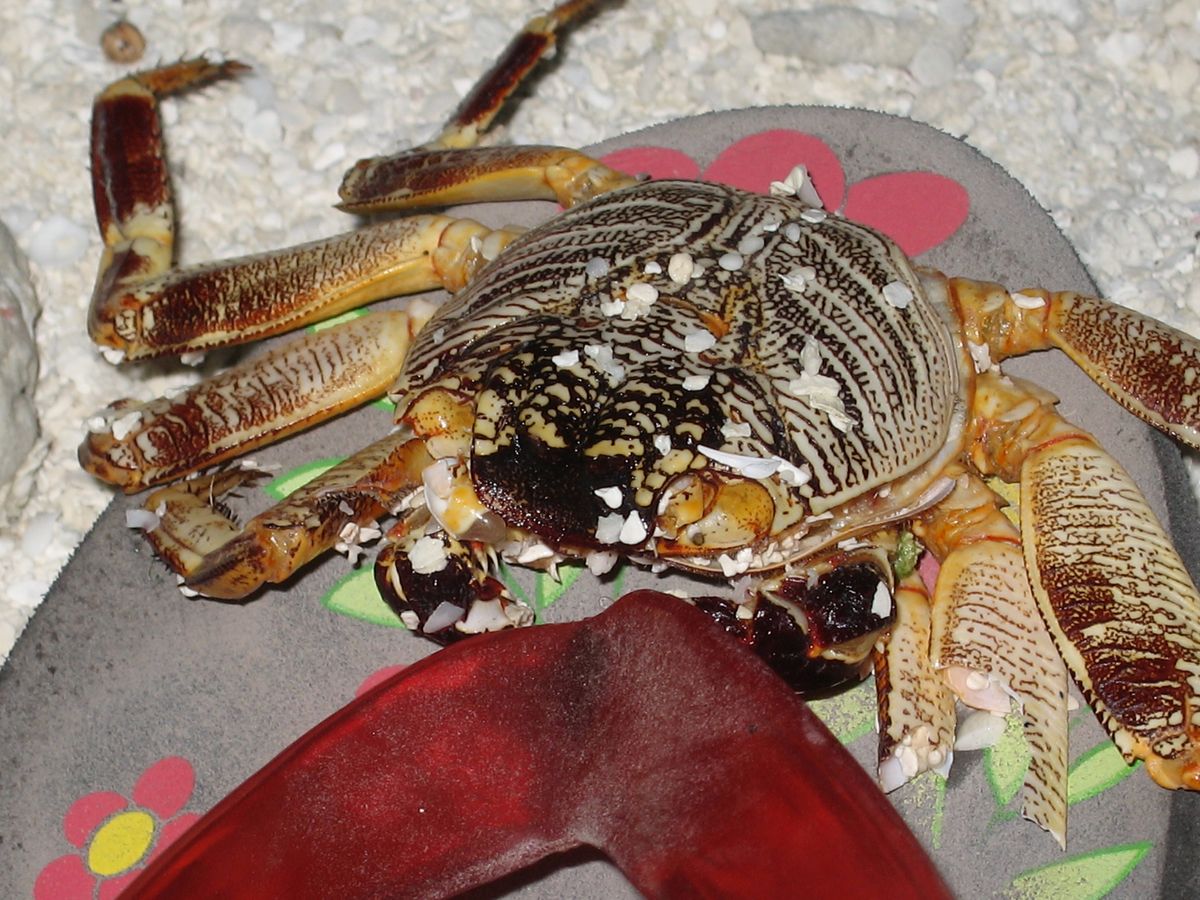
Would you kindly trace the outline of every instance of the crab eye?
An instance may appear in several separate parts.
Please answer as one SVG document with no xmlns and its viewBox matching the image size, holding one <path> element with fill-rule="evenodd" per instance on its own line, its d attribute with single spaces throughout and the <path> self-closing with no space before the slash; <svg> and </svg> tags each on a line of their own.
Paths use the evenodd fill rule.
<svg viewBox="0 0 1200 900">
<path fill-rule="evenodd" d="M 709 551 L 743 547 L 753 543 L 769 533 L 775 515 L 775 504 L 768 490 L 759 482 L 748 479 L 705 473 L 676 479 L 674 490 L 664 495 L 658 518 L 658 526 L 666 535 L 672 535 L 676 548 Z"/>
</svg>

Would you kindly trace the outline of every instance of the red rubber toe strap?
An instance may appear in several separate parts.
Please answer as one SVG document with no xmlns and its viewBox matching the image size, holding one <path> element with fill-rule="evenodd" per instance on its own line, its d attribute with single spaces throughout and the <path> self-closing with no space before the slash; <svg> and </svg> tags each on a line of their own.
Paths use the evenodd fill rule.
<svg viewBox="0 0 1200 900">
<path fill-rule="evenodd" d="M 644 894 L 653 897 L 756 896 L 947 897 L 948 892 L 917 842 L 869 777 L 782 682 L 695 609 L 662 594 L 638 591 L 591 620 L 490 635 L 457 644 L 413 665 L 327 719 L 237 789 L 156 860 L 123 896 L 442 897 L 488 882 L 556 851 L 587 843 L 603 850 Z"/>
</svg>

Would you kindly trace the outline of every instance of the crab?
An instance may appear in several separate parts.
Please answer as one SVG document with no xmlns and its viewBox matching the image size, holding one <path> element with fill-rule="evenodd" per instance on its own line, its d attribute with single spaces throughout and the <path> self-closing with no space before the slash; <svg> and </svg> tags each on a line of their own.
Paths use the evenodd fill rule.
<svg viewBox="0 0 1200 900">
<path fill-rule="evenodd" d="M 146 490 L 147 539 L 189 593 L 236 601 L 288 578 L 316 557 L 394 514 L 375 568 L 379 589 L 411 629 L 440 642 L 531 623 L 534 615 L 494 576 L 497 557 L 552 571 L 561 559 L 582 558 L 599 574 L 621 557 L 735 583 L 733 595 L 690 598 L 800 690 L 827 690 L 875 672 L 880 702 L 880 783 L 890 790 L 922 771 L 950 765 L 957 699 L 980 709 L 1020 708 L 1032 752 L 1024 813 L 1064 842 L 1068 670 L 1123 754 L 1165 787 L 1200 789 L 1200 595 L 1134 482 L 1093 437 L 1059 416 L 1049 392 L 998 371 L 1005 357 L 1059 347 L 1120 404 L 1191 447 L 1200 446 L 1200 342 L 1102 298 L 957 279 L 912 263 L 886 236 L 818 209 L 798 176 L 763 196 L 703 182 L 640 180 L 569 148 L 483 145 L 495 114 L 566 27 L 594 11 L 598 0 L 571 0 L 528 22 L 429 144 L 355 164 L 341 184 L 341 209 L 362 214 L 399 210 L 406 215 L 296 248 L 184 269 L 173 264 L 174 215 L 158 117 L 159 98 L 239 74 L 241 63 L 194 58 L 118 79 L 96 98 L 92 140 L 94 195 L 104 249 L 88 325 L 94 341 L 127 360 L 193 353 L 281 334 L 384 298 L 444 288 L 453 295 L 443 306 L 374 312 L 285 342 L 167 399 L 117 402 L 83 441 L 79 458 L 90 473 L 129 492 Z M 386 393 L 396 404 L 396 429 L 241 526 L 218 499 L 258 475 L 251 469 L 215 466 Z M 478 200 L 555 199 L 565 211 L 533 229 L 499 228 L 429 210 Z M 906 562 L 916 536 L 942 565 L 931 595 Z M 1020 485 L 1020 529 L 1007 518 L 987 477 Z"/>
</svg>

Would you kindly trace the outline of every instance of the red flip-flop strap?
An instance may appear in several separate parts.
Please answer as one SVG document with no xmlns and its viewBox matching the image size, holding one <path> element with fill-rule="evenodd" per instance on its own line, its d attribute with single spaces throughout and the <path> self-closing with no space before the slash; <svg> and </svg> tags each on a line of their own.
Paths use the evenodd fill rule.
<svg viewBox="0 0 1200 900">
<path fill-rule="evenodd" d="M 124 897 L 431 897 L 451 895 L 510 873 L 556 851 L 587 843 L 604 851 L 640 891 L 651 897 L 829 896 L 948 897 L 948 893 L 920 846 L 870 778 L 780 680 L 697 611 L 663 594 L 638 591 L 591 620 L 486 636 L 449 647 L 401 672 L 317 726 L 225 799 L 153 862 Z"/>
</svg>

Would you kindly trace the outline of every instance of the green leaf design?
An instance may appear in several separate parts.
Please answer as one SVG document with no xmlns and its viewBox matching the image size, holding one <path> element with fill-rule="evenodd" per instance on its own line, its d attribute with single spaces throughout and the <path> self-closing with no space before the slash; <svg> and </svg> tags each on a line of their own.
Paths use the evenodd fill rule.
<svg viewBox="0 0 1200 900">
<path fill-rule="evenodd" d="M 1023 785 L 1031 756 L 1024 734 L 1020 715 L 1008 715 L 1006 719 L 1005 731 L 997 743 L 984 751 L 984 769 L 997 806 L 1002 808 L 1009 804 Z"/>
<path fill-rule="evenodd" d="M 520 583 L 514 570 L 510 565 L 502 560 L 499 565 L 497 573 L 514 598 L 520 601 L 530 608 L 538 609 Z"/>
<path fill-rule="evenodd" d="M 535 588 L 535 610 L 539 613 L 554 603 L 566 593 L 580 576 L 585 567 L 581 562 L 561 563 L 557 568 L 559 578 L 558 582 L 546 572 L 539 572 L 536 579 Z"/>
<path fill-rule="evenodd" d="M 321 599 L 322 604 L 333 612 L 378 625 L 394 628 L 405 628 L 403 622 L 383 600 L 375 584 L 372 568 L 367 567 L 353 570 L 337 582 Z"/>
<path fill-rule="evenodd" d="M 892 563 L 897 578 L 905 578 L 915 570 L 923 549 L 912 533 L 908 530 L 901 532 Z"/>
<path fill-rule="evenodd" d="M 628 561 L 622 557 L 612 574 L 612 596 L 614 599 L 619 598 L 625 593 L 624 588 L 626 578 L 629 570 Z"/>
<path fill-rule="evenodd" d="M 1111 788 L 1129 776 L 1138 765 L 1128 765 L 1111 741 L 1105 740 L 1091 749 L 1080 755 L 1071 766 L 1068 773 L 1068 787 L 1067 796 L 1069 806 L 1095 796 Z"/>
<path fill-rule="evenodd" d="M 332 457 L 311 461 L 281 474 L 263 485 L 263 489 L 273 500 L 278 501 L 282 500 L 311 480 L 322 474 L 345 459 L 345 457 Z"/>
<path fill-rule="evenodd" d="M 917 775 L 889 797 L 915 835 L 928 834 L 929 844 L 935 849 L 941 849 L 946 823 L 946 799 L 948 784 L 946 776 L 934 771 L 927 770 Z"/>
<path fill-rule="evenodd" d="M 934 849 L 941 849 L 945 820 L 945 803 L 948 784 L 948 778 L 935 772 L 927 772 L 926 775 L 935 779 L 936 788 L 935 801 L 931 826 L 931 838 Z"/>
<path fill-rule="evenodd" d="M 308 326 L 307 331 L 314 333 L 338 325 L 342 323 L 368 314 L 370 310 L 362 309 L 354 309 L 314 324 Z"/>
<path fill-rule="evenodd" d="M 1014 878 L 1006 894 L 1017 900 L 1097 900 L 1107 894 L 1130 874 L 1151 846 L 1151 842 L 1138 842 L 1101 849 L 1025 871 Z"/>
<path fill-rule="evenodd" d="M 877 711 L 875 690 L 873 681 L 867 680 L 850 690 L 827 698 L 810 701 L 808 705 L 818 716 L 842 744 L 848 745 L 874 729 Z"/>
</svg>

